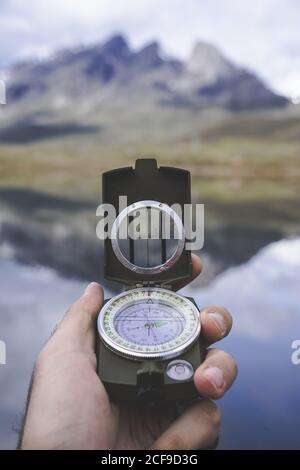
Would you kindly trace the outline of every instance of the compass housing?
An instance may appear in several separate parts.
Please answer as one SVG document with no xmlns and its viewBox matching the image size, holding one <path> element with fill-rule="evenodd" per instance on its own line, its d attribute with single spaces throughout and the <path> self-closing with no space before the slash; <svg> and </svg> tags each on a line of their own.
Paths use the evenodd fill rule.
<svg viewBox="0 0 300 470">
<path fill-rule="evenodd" d="M 111 299 L 106 300 L 98 317 L 97 330 L 97 371 L 111 399 L 118 402 L 141 402 L 148 405 L 155 405 L 164 402 L 185 402 L 198 396 L 193 377 L 194 372 L 201 363 L 205 353 L 205 348 L 200 336 L 201 327 L 199 311 L 194 299 L 184 297 L 174 292 L 178 282 L 191 277 L 192 271 L 191 252 L 185 248 L 186 234 L 185 228 L 190 228 L 191 220 L 185 220 L 190 214 L 185 215 L 184 206 L 191 203 L 190 173 L 186 170 L 170 167 L 158 166 L 155 159 L 137 159 L 134 167 L 121 168 L 104 173 L 102 187 L 104 204 L 111 204 L 115 208 L 116 217 L 112 225 L 110 235 L 105 241 L 104 274 L 107 279 L 119 282 L 127 286 L 127 290 Z M 128 240 L 125 252 L 118 237 L 119 229 L 124 220 L 134 216 L 135 210 L 159 210 L 160 217 L 169 216 L 179 236 L 173 250 L 168 250 L 166 244 L 167 237 L 159 237 L 157 246 L 158 262 L 148 263 L 149 250 L 147 245 L 146 265 L 137 262 L 137 252 L 134 240 Z M 146 295 L 154 299 L 154 305 L 145 309 L 142 298 Z M 127 196 L 127 208 L 119 209 L 120 196 Z M 171 208 L 176 204 L 181 210 L 177 212 Z"/>
<path fill-rule="evenodd" d="M 168 258 L 163 258 L 164 244 L 161 245 L 161 262 L 151 268 L 144 269 L 130 260 L 125 258 L 120 249 L 117 238 L 113 232 L 117 224 L 113 225 L 110 237 L 106 238 L 104 254 L 105 261 L 104 266 L 104 274 L 107 279 L 117 281 L 127 285 L 161 285 L 166 284 L 170 286 L 190 276 L 192 272 L 191 253 L 185 249 L 185 233 L 183 227 L 191 221 L 184 220 L 184 204 L 191 204 L 190 173 L 186 170 L 164 166 L 158 167 L 156 159 L 137 159 L 134 168 L 130 167 L 116 169 L 104 173 L 102 181 L 103 203 L 113 205 L 116 211 L 116 221 L 121 222 L 122 217 L 130 214 L 131 210 L 138 210 L 141 206 L 146 204 L 150 207 L 155 207 L 163 213 L 168 212 L 181 235 L 174 253 Z M 128 205 L 125 211 L 119 212 L 119 196 L 126 196 Z M 175 203 L 182 210 L 180 215 L 170 209 Z M 135 245 L 133 241 L 131 246 Z"/>
</svg>

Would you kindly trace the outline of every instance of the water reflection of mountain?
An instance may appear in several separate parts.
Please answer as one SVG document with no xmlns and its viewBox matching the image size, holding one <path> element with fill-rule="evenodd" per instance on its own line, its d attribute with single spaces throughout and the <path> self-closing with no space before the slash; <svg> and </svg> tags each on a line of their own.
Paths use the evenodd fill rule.
<svg viewBox="0 0 300 470">
<path fill-rule="evenodd" d="M 210 286 L 202 290 L 186 289 L 186 293 L 195 297 L 199 305 L 218 304 L 226 306 L 233 314 L 234 326 L 232 333 L 224 340 L 220 346 L 235 356 L 239 365 L 239 374 L 237 382 L 228 395 L 221 402 L 223 421 L 220 443 L 220 448 L 248 449 L 300 449 L 298 426 L 300 415 L 298 400 L 300 384 L 300 368 L 291 363 L 292 343 L 295 339 L 300 339 L 299 291 L 300 279 L 300 238 L 292 240 L 283 240 L 272 244 L 264 248 L 248 262 L 238 267 L 229 269 L 218 276 Z"/>
<path fill-rule="evenodd" d="M 298 397 L 300 382 L 299 370 L 290 362 L 292 340 L 300 338 L 299 295 L 300 269 L 300 239 L 279 241 L 265 248 L 244 265 L 226 270 L 207 288 L 189 288 L 188 293 L 193 295 L 201 306 L 211 303 L 222 303 L 232 311 L 234 318 L 234 329 L 231 335 L 222 343 L 222 347 L 233 354 L 239 363 L 239 379 L 229 394 L 220 402 L 223 418 L 223 424 L 220 442 L 220 448 L 299 448 L 298 429 L 299 417 Z M 7 366 L 1 366 L 0 384 L 1 392 L 0 415 L 0 440 L 2 449 L 14 447 L 17 438 L 16 430 L 22 417 L 29 378 L 36 353 L 47 339 L 66 307 L 84 290 L 85 282 L 62 278 L 51 269 L 24 266 L 6 258 L 0 258 L 0 279 L 2 290 L 0 302 L 1 318 L 1 339 L 7 342 Z"/>
<path fill-rule="evenodd" d="M 100 280 L 113 289 L 117 288 L 108 284 L 103 279 L 102 267 L 103 263 L 103 244 L 95 235 L 97 222 L 96 209 L 100 201 L 66 197 L 34 190 L 18 188 L 0 188 L 0 254 L 8 251 L 17 261 L 32 264 L 47 266 L 52 268 L 65 277 L 73 277 L 84 280 L 94 279 Z M 230 266 L 243 263 L 251 257 L 261 248 L 271 242 L 283 238 L 283 232 L 277 229 L 245 224 L 244 220 L 239 226 L 228 221 L 222 222 L 221 214 L 214 214 L 221 221 L 217 227 L 209 223 L 208 217 L 205 223 L 205 250 L 200 254 L 205 262 L 205 271 L 201 278 L 201 285 L 206 285 L 219 273 Z M 213 214 L 211 203 L 209 215 Z"/>
<path fill-rule="evenodd" d="M 300 256 L 300 238 L 292 240 L 283 240 L 265 247 L 247 263 L 227 270 L 221 274 L 206 288 L 199 291 L 192 288 L 186 289 L 188 295 L 195 297 L 199 305 L 206 305 L 212 303 L 224 305 L 235 314 L 235 330 L 246 336 L 261 340 L 272 338 L 277 334 L 289 329 L 292 322 L 297 323 L 299 314 Z"/>
</svg>

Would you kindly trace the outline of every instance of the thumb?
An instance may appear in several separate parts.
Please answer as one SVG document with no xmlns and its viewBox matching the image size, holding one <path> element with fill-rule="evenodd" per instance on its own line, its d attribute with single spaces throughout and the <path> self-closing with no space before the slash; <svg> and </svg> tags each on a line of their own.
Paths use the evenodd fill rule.
<svg viewBox="0 0 300 470">
<path fill-rule="evenodd" d="M 66 352 L 70 351 L 75 352 L 91 353 L 94 354 L 95 343 L 96 320 L 103 303 L 103 289 L 98 283 L 92 282 L 87 287 L 83 294 L 67 311 L 52 337 L 48 343 L 48 349 L 54 348 L 58 352 Z"/>
</svg>

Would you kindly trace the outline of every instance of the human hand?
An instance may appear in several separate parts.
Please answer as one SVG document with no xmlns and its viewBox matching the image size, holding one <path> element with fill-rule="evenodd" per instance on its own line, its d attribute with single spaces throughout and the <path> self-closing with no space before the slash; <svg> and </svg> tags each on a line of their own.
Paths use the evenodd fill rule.
<svg viewBox="0 0 300 470">
<path fill-rule="evenodd" d="M 220 413 L 216 405 L 209 399 L 217 399 L 223 396 L 235 380 L 237 373 L 236 363 L 230 355 L 218 349 L 209 349 L 205 360 L 196 371 L 194 377 L 195 385 L 202 399 L 191 405 L 179 416 L 174 415 L 174 406 L 152 409 L 135 405 L 117 405 L 111 402 L 96 372 L 96 355 L 95 350 L 96 320 L 103 303 L 103 290 L 99 284 L 91 283 L 83 294 L 69 309 L 55 332 L 38 356 L 35 366 L 21 443 L 21 449 L 143 449 L 182 450 L 208 448 L 215 442 L 218 436 L 220 423 Z M 201 311 L 201 336 L 208 346 L 226 336 L 231 329 L 232 321 L 230 314 L 222 307 L 210 306 Z M 191 282 L 202 270 L 200 259 L 193 254 L 194 273 Z"/>
</svg>

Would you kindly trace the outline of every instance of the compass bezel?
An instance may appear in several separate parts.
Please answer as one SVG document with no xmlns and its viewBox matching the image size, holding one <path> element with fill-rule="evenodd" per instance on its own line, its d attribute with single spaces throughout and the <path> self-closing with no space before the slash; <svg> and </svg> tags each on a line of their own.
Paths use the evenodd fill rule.
<svg viewBox="0 0 300 470">
<path fill-rule="evenodd" d="M 114 254 L 123 266 L 136 273 L 154 275 L 171 268 L 179 259 L 184 249 L 185 241 L 185 230 L 181 219 L 175 211 L 166 204 L 159 201 L 149 200 L 141 200 L 130 205 L 121 211 L 114 221 L 111 232 L 111 243 Z M 118 232 L 121 225 L 130 215 L 144 209 L 155 209 L 172 219 L 176 228 L 177 237 L 177 246 L 171 255 L 164 263 L 149 267 L 144 267 L 131 262 L 128 258 L 125 257 L 120 248 L 119 243 Z"/>
<path fill-rule="evenodd" d="M 141 360 L 147 359 L 158 360 L 170 359 L 186 352 L 199 336 L 201 331 L 200 314 L 198 308 L 188 299 L 170 290 L 158 287 L 141 287 L 128 290 L 114 297 L 107 302 L 102 309 L 98 317 L 98 332 L 105 345 L 115 353 L 132 359 Z M 179 345 L 165 350 L 148 352 L 135 350 L 119 343 L 112 339 L 107 332 L 104 324 L 107 312 L 111 307 L 113 303 L 118 302 L 119 299 L 127 296 L 131 293 L 150 292 L 154 291 L 163 294 L 167 294 L 172 297 L 181 299 L 179 300 L 184 303 L 186 309 L 191 310 L 196 319 L 194 327 L 189 337 Z M 120 337 L 123 342 L 125 340 L 115 331 L 116 336 Z M 182 311 L 185 317 L 186 315 L 183 309 Z M 176 309 L 180 308 L 177 304 Z M 128 303 L 132 301 L 129 298 Z M 166 347 L 164 344 L 162 348 Z"/>
</svg>

